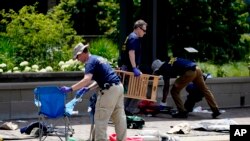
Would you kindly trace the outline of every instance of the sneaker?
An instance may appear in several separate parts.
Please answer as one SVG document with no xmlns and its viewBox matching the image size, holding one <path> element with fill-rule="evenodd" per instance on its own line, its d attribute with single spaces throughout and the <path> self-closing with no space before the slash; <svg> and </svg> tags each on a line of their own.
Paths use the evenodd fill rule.
<svg viewBox="0 0 250 141">
<path fill-rule="evenodd" d="M 160 106 L 162 106 L 166 107 L 167 106 L 167 102 L 163 103 L 165 102 L 160 102 Z"/>
<path fill-rule="evenodd" d="M 212 113 L 212 118 L 215 119 L 220 115 L 222 114 L 218 111 Z"/>
<path fill-rule="evenodd" d="M 187 118 L 188 117 L 188 113 L 186 112 L 179 112 L 171 115 L 173 116 L 171 117 L 176 118 Z"/>
</svg>

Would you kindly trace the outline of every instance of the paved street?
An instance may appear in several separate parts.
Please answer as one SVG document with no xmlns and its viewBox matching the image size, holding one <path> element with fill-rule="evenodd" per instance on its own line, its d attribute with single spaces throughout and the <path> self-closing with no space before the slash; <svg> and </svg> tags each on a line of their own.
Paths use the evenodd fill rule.
<svg viewBox="0 0 250 141">
<path fill-rule="evenodd" d="M 172 128 L 170 127 L 184 122 L 190 125 L 194 125 L 202 120 L 212 120 L 210 113 L 191 113 L 188 119 L 173 119 L 170 115 L 166 114 L 160 114 L 155 117 L 151 117 L 143 116 L 145 120 L 145 125 L 142 130 L 136 129 L 128 129 L 128 136 L 133 136 L 144 130 L 151 130 L 158 131 L 162 133 L 166 133 Z M 192 130 L 187 134 L 168 134 L 171 136 L 178 136 L 180 139 L 180 141 L 229 141 L 229 133 L 225 132 L 205 131 Z M 77 139 L 77 141 L 83 141 L 88 140 L 90 131 L 90 121 L 88 115 L 84 116 L 77 116 L 71 118 L 71 123 L 75 131 L 75 133 L 73 137 Z M 236 108 L 232 109 L 223 109 L 225 111 L 218 120 L 223 119 L 230 119 L 240 124 L 246 124 L 250 125 L 250 108 Z M 0 136 L 4 137 L 4 138 L 12 140 L 17 139 L 22 139 L 26 141 L 37 141 L 37 138 L 33 138 L 29 135 L 21 134 L 19 129 L 15 130 L 0 130 Z M 32 122 L 37 121 L 37 119 L 18 119 L 14 120 L 10 120 L 14 123 L 18 124 L 19 128 L 23 127 L 27 125 Z M 108 135 L 114 133 L 114 129 L 113 124 L 109 124 L 108 131 Z M 56 141 L 60 139 L 50 136 L 48 140 L 51 141 Z M 8 121 L 0 121 L 1 124 Z"/>
</svg>

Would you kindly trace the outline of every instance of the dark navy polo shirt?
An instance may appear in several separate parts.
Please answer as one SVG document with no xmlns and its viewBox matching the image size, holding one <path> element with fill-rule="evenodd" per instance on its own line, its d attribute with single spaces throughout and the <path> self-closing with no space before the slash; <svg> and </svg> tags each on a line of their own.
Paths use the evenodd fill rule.
<svg viewBox="0 0 250 141">
<path fill-rule="evenodd" d="M 190 70 L 194 70 L 196 66 L 196 63 L 186 59 L 180 58 L 172 58 L 172 61 L 169 57 L 165 62 L 159 69 L 157 72 L 156 70 L 156 74 L 161 75 L 162 75 L 164 79 L 174 78 L 178 76 L 183 75 L 186 71 Z"/>
<path fill-rule="evenodd" d="M 126 45 L 126 53 L 127 57 L 125 58 L 129 58 L 125 61 L 127 62 L 125 63 L 128 68 L 128 70 L 132 71 L 130 70 L 132 70 L 132 66 L 130 61 L 128 52 L 131 50 L 134 50 L 135 52 L 135 62 L 137 67 L 140 64 L 141 60 L 141 42 L 139 37 L 133 32 L 129 34 L 128 39 Z"/>
<path fill-rule="evenodd" d="M 88 60 L 85 64 L 85 74 L 91 74 L 93 75 L 92 79 L 95 80 L 100 87 L 104 87 L 102 86 L 106 83 L 119 83 L 120 81 L 120 79 L 116 73 L 110 65 L 107 60 L 100 56 L 92 55 L 91 55 Z"/>
</svg>

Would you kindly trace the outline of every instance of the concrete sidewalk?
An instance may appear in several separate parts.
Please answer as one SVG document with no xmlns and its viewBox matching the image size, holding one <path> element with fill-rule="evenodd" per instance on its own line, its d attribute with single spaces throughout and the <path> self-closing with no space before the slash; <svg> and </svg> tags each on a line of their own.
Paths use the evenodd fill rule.
<svg viewBox="0 0 250 141">
<path fill-rule="evenodd" d="M 170 115 L 166 114 L 159 114 L 155 117 L 151 117 L 143 116 L 145 121 L 145 125 L 142 130 L 136 129 L 128 129 L 128 136 L 134 136 L 143 130 L 157 130 L 161 132 L 166 133 L 171 129 L 171 127 L 183 122 L 190 124 L 188 125 L 193 125 L 203 120 L 213 120 L 210 113 L 191 113 L 187 119 L 173 119 Z M 191 130 L 189 134 L 168 134 L 171 136 L 178 136 L 180 139 L 180 141 L 229 141 L 229 132 L 202 131 L 195 130 Z M 71 118 L 71 123 L 75 131 L 73 137 L 77 139 L 77 141 L 83 141 L 88 140 L 91 126 L 89 117 L 87 116 L 77 116 Z M 250 107 L 246 108 L 224 109 L 226 111 L 218 118 L 223 119 L 230 119 L 240 124 L 245 124 L 250 125 Z M 8 138 L 12 140 L 17 139 L 22 139 L 26 141 L 35 141 L 39 140 L 28 135 L 21 134 L 19 129 L 16 130 L 0 130 L 0 135 L 4 138 Z M 32 122 L 37 121 L 37 119 L 18 119 L 16 120 L 11 120 L 11 122 L 18 124 L 19 128 L 26 126 Z M 113 124 L 109 124 L 108 131 L 108 135 L 115 133 L 114 130 Z M 56 141 L 60 139 L 53 136 L 49 136 L 47 140 L 52 141 Z M 1 121 L 0 124 L 1 124 L 8 121 Z"/>
</svg>

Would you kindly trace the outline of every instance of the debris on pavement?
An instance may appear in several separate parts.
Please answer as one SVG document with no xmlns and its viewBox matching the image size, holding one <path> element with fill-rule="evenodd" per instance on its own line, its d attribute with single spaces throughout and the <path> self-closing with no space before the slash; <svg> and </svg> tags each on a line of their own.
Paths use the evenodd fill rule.
<svg viewBox="0 0 250 141">
<path fill-rule="evenodd" d="M 180 138 L 177 136 L 172 136 L 168 134 L 161 132 L 158 130 L 143 130 L 138 132 L 138 136 L 141 136 L 143 139 L 143 141 L 150 141 L 154 140 L 169 141 L 180 141 Z"/>
<path fill-rule="evenodd" d="M 0 129 L 7 130 L 14 130 L 18 129 L 18 125 L 12 122 L 7 122 L 3 123 L 1 126 L 0 124 Z"/>
<path fill-rule="evenodd" d="M 237 122 L 231 119 L 218 119 L 214 120 L 202 120 L 196 124 L 195 123 L 192 127 L 192 129 L 197 130 L 214 131 L 220 132 L 224 132 L 228 131 L 228 133 L 230 129 L 230 125 L 236 125 L 237 123 Z"/>
<path fill-rule="evenodd" d="M 184 122 L 181 123 L 176 125 L 171 128 L 167 133 L 172 134 L 186 134 L 190 133 L 191 127 L 189 124 L 190 123 Z"/>
</svg>

